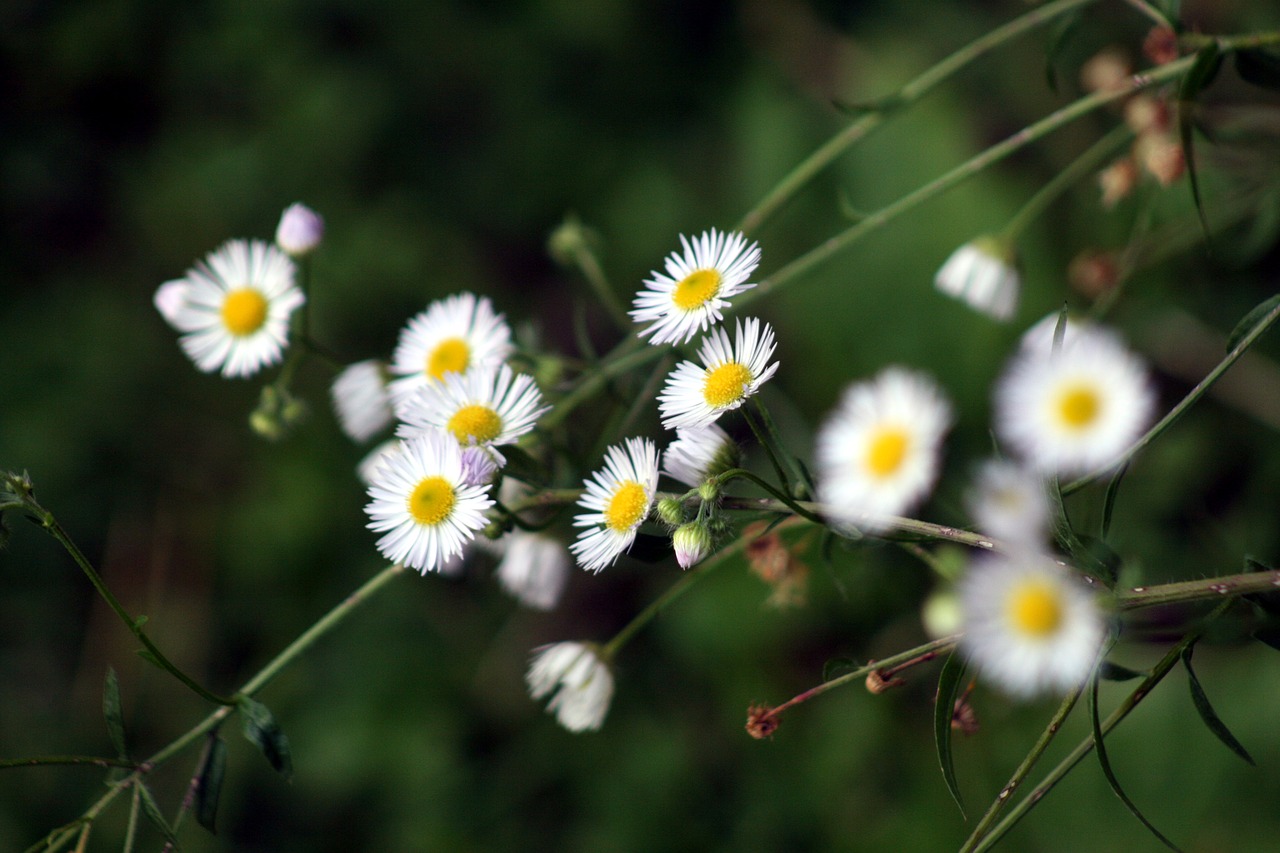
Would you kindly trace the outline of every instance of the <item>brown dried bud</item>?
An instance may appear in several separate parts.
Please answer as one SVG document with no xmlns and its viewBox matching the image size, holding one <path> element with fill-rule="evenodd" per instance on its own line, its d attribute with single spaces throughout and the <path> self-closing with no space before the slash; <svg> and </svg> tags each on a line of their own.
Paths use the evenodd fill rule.
<svg viewBox="0 0 1280 853">
<path fill-rule="evenodd" d="M 1148 132 L 1139 136 L 1134 146 L 1134 155 L 1145 171 L 1152 175 L 1164 187 L 1168 187 L 1182 177 L 1186 170 L 1186 163 L 1182 147 L 1178 141 L 1162 133 Z"/>
<path fill-rule="evenodd" d="M 1137 166 L 1132 158 L 1126 157 L 1114 162 L 1099 174 L 1098 180 L 1102 193 L 1101 202 L 1104 208 L 1109 209 L 1113 208 L 1117 203 L 1130 195 L 1136 185 L 1138 175 Z"/>
<path fill-rule="evenodd" d="M 866 677 L 866 687 L 869 692 L 876 695 L 886 692 L 890 688 L 904 684 L 906 680 L 891 675 L 887 677 L 882 670 L 874 670 Z"/>
<path fill-rule="evenodd" d="M 1175 61 L 1179 56 L 1177 33 L 1172 28 L 1165 26 L 1156 26 L 1148 32 L 1143 43 L 1143 52 L 1145 56 L 1158 66 Z"/>
<path fill-rule="evenodd" d="M 777 532 L 755 535 L 765 526 L 762 521 L 747 527 L 742 534 L 749 539 L 745 552 L 749 567 L 754 574 L 774 589 L 766 603 L 774 607 L 783 608 L 803 604 L 805 600 L 809 567 L 795 557 Z"/>
<path fill-rule="evenodd" d="M 954 731 L 958 731 L 967 736 L 971 736 L 977 733 L 980 727 L 975 710 L 966 698 L 962 697 L 956 701 L 951 722 L 951 727 Z"/>
<path fill-rule="evenodd" d="M 1136 135 L 1151 131 L 1164 133 L 1170 129 L 1170 110 L 1167 101 L 1145 94 L 1140 94 L 1129 99 L 1125 105 L 1124 116 L 1127 125 Z"/>
<path fill-rule="evenodd" d="M 1080 71 L 1080 82 L 1085 91 L 1097 93 L 1116 91 L 1126 87 L 1132 71 L 1128 60 L 1118 48 L 1108 48 L 1095 55 L 1083 64 Z"/>
<path fill-rule="evenodd" d="M 756 705 L 751 705 L 748 710 L 748 717 L 746 725 L 746 730 L 751 737 L 760 740 L 771 737 L 780 724 L 778 719 L 772 715 L 772 708 Z"/>
<path fill-rule="evenodd" d="M 1097 299 L 1112 289 L 1118 281 L 1120 273 L 1119 267 L 1114 253 L 1086 250 L 1074 257 L 1068 267 L 1067 275 L 1070 285 L 1079 292 L 1091 299 Z"/>
</svg>

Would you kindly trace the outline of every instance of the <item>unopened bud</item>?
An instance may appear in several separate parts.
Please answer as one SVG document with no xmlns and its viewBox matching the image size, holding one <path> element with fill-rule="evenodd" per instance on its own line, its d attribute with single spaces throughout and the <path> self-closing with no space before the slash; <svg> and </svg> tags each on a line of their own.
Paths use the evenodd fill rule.
<svg viewBox="0 0 1280 853">
<path fill-rule="evenodd" d="M 1179 142 L 1163 133 L 1150 132 L 1140 135 L 1134 146 L 1134 155 L 1145 171 L 1152 175 L 1163 187 L 1168 187 L 1182 177 L 1186 169 L 1186 164 L 1183 150 Z"/>
<path fill-rule="evenodd" d="M 746 730 L 750 736 L 758 740 L 764 739 L 772 736 L 779 726 L 779 720 L 772 715 L 772 709 L 764 706 L 754 705 L 749 707 Z"/>
<path fill-rule="evenodd" d="M 324 236 L 324 222 L 321 216 L 301 203 L 294 203 L 283 212 L 276 233 L 276 243 L 286 253 L 296 258 L 307 254 L 317 248 Z"/>
<path fill-rule="evenodd" d="M 1158 66 L 1175 61 L 1179 56 L 1178 38 L 1176 33 L 1172 28 L 1165 26 L 1157 26 L 1149 31 L 1143 42 L 1143 52 L 1145 56 Z"/>
<path fill-rule="evenodd" d="M 567 267 L 577 266 L 579 254 L 589 252 L 596 239 L 594 233 L 580 222 L 576 217 L 570 216 L 552 232 L 548 240 L 548 252 L 557 263 Z"/>
<path fill-rule="evenodd" d="M 1099 174 L 1098 180 L 1102 193 L 1101 201 L 1104 208 L 1111 209 L 1120 201 L 1128 197 L 1136 186 L 1138 174 L 1136 164 L 1132 158 L 1124 157 L 1114 162 Z"/>
<path fill-rule="evenodd" d="M 1119 266 L 1113 253 L 1087 250 L 1077 255 L 1069 264 L 1067 272 L 1068 281 L 1075 290 L 1092 299 L 1097 299 L 1114 288 L 1119 279 L 1120 273 Z"/>
<path fill-rule="evenodd" d="M 1166 101 L 1144 94 L 1139 94 L 1129 99 L 1124 108 L 1124 117 L 1126 125 L 1137 135 L 1148 131 L 1165 132 L 1169 130 L 1170 120 L 1170 111 Z"/>
<path fill-rule="evenodd" d="M 678 562 L 682 569 L 687 569 L 699 562 L 705 557 L 712 547 L 711 538 L 703 527 L 696 522 L 691 522 L 680 527 L 673 533 L 672 542 Z"/>
<path fill-rule="evenodd" d="M 673 527 L 677 527 L 684 523 L 684 505 L 678 498 L 664 497 L 657 501 L 656 508 L 657 515 L 663 522 Z"/>
<path fill-rule="evenodd" d="M 462 479 L 467 485 L 476 486 L 486 486 L 492 482 L 498 470 L 498 464 L 491 454 L 486 448 L 478 446 L 469 446 L 462 449 Z"/>
<path fill-rule="evenodd" d="M 1085 91 L 1099 93 L 1116 91 L 1126 87 L 1131 73 L 1131 68 L 1128 60 L 1118 48 L 1108 48 L 1095 55 L 1083 64 L 1080 73 L 1080 81 Z"/>
<path fill-rule="evenodd" d="M 962 697 L 956 701 L 951 722 L 951 728 L 967 736 L 971 736 L 977 733 L 980 727 L 975 710 L 966 698 Z"/>
</svg>

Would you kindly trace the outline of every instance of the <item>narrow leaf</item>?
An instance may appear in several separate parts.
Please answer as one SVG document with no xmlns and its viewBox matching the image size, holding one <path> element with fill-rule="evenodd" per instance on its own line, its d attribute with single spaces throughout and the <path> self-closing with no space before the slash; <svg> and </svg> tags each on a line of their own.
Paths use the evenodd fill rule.
<svg viewBox="0 0 1280 853">
<path fill-rule="evenodd" d="M 1248 49 L 1235 52 L 1235 65 L 1240 77 L 1250 83 L 1271 90 L 1280 90 L 1280 56 L 1262 49 Z"/>
<path fill-rule="evenodd" d="M 837 657 L 824 662 L 822 680 L 825 682 L 833 679 L 844 672 L 853 671 L 861 668 L 862 664 L 855 659 L 847 657 Z"/>
<path fill-rule="evenodd" d="M 1269 314 L 1280 304 L 1280 293 L 1263 301 L 1247 313 L 1239 322 L 1228 337 L 1226 351 L 1231 351 Z"/>
<path fill-rule="evenodd" d="M 1096 676 L 1092 681 L 1090 692 L 1090 717 L 1095 751 L 1104 775 L 1113 791 L 1131 813 L 1158 839 L 1170 849 L 1181 853 L 1180 849 L 1158 830 L 1137 808 L 1120 786 L 1111 766 L 1104 747 L 1104 738 L 1099 717 L 1097 692 L 1099 680 Z"/>
<path fill-rule="evenodd" d="M 103 711 L 109 736 L 116 751 L 116 758 L 127 759 L 126 742 L 122 715 L 120 690 L 117 676 L 113 668 L 108 667 L 105 678 L 103 698 Z"/>
<path fill-rule="evenodd" d="M 291 755 L 288 741 L 272 714 L 264 704 L 246 696 L 241 696 L 238 705 L 242 717 L 245 737 L 258 748 L 274 769 L 288 779 L 292 773 Z"/>
<path fill-rule="evenodd" d="M 1211 732 L 1227 747 L 1250 765 L 1257 766 L 1255 762 L 1242 744 L 1233 735 L 1215 712 L 1192 667 L 1192 658 L 1194 645 L 1186 645 L 1181 654 L 1181 659 L 1188 676 L 1188 682 L 1193 702 L 1202 719 Z"/>
<path fill-rule="evenodd" d="M 1114 586 L 1123 560 L 1116 551 L 1100 539 L 1087 535 L 1079 536 L 1080 551 L 1072 553 L 1078 564 L 1105 582 L 1108 587 Z"/>
<path fill-rule="evenodd" d="M 199 824 L 204 827 L 211 833 L 216 834 L 215 822 L 221 787 L 225 776 L 227 745 L 216 732 L 210 732 L 196 775 L 197 780 L 196 789 L 195 816 Z"/>
<path fill-rule="evenodd" d="M 1107 486 L 1104 497 L 1101 527 L 1101 538 L 1105 540 L 1108 536 L 1115 502 L 1120 484 L 1127 470 L 1129 462 L 1125 462 L 1112 477 Z"/>
<path fill-rule="evenodd" d="M 1104 660 L 1100 665 L 1098 673 L 1099 677 L 1104 680 L 1119 682 L 1128 681 L 1140 677 L 1144 677 L 1147 673 L 1136 671 Z"/>
<path fill-rule="evenodd" d="M 948 658 L 941 670 L 935 703 L 934 724 L 935 741 L 942 774 L 948 789 L 963 817 L 965 813 L 961 795 L 955 775 L 951 745 L 952 725 L 955 709 L 955 704 L 966 669 L 965 662 L 959 653 L 953 652 Z"/>
<path fill-rule="evenodd" d="M 1215 42 L 1211 42 L 1200 50 L 1194 63 L 1183 81 L 1179 96 L 1179 129 L 1186 168 L 1193 199 L 1207 243 L 1211 234 L 1204 208 L 1194 157 L 1192 118 L 1192 106 L 1201 92 L 1215 77 L 1221 65 L 1222 57 Z"/>
<path fill-rule="evenodd" d="M 1071 37 L 1075 33 L 1081 16 L 1079 12 L 1074 12 L 1060 18 L 1053 26 L 1049 34 L 1049 42 L 1046 50 L 1045 63 L 1045 76 L 1047 85 L 1052 92 L 1057 93 L 1058 89 L 1057 84 L 1056 62 L 1061 56 Z"/>
<path fill-rule="evenodd" d="M 179 849 L 179 844 L 175 832 L 163 815 L 153 796 L 145 784 L 139 781 L 136 784 L 140 793 L 143 813 L 165 838 L 167 843 L 175 850 Z"/>
</svg>

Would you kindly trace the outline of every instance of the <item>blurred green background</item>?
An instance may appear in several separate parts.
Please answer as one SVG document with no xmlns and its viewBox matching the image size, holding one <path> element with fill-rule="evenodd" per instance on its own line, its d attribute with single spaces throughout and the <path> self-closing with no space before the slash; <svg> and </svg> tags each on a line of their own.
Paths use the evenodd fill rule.
<svg viewBox="0 0 1280 853">
<path fill-rule="evenodd" d="M 246 427 L 260 384 L 198 374 L 150 303 L 154 289 L 230 237 L 271 237 L 281 209 L 299 199 L 325 215 L 329 233 L 312 269 L 315 335 L 347 360 L 388 356 L 402 324 L 434 298 L 473 289 L 553 350 L 577 356 L 570 320 L 584 311 L 600 348 L 618 340 L 581 281 L 549 260 L 545 238 L 571 212 L 599 232 L 603 265 L 624 300 L 686 233 L 729 227 L 797 162 L 850 120 L 835 105 L 882 97 L 954 49 L 1028 8 L 1025 2 L 494 0 L 471 2 L 15 0 L 0 8 L 0 269 L 0 467 L 30 471 L 40 495 L 170 657 L 216 689 L 230 691 L 380 566 L 353 468 L 363 452 L 340 435 L 327 408 L 328 370 L 311 363 L 298 382 L 315 415 L 294 437 L 270 445 Z M 506 850 L 943 850 L 956 848 L 1044 725 L 1053 702 L 1018 706 L 980 687 L 974 699 L 982 731 L 955 744 L 969 824 L 955 810 L 937 768 L 930 731 L 934 668 L 881 697 L 850 687 L 791 711 L 772 741 L 754 742 L 742 730 L 749 703 L 777 703 L 819 682 L 828 659 L 883 657 L 922 641 L 918 605 L 933 583 L 926 566 L 884 545 L 837 552 L 830 567 L 812 553 L 807 604 L 782 611 L 765 605 L 770 590 L 739 563 L 721 569 L 639 635 L 619 660 L 617 693 L 602 732 L 571 736 L 527 697 L 522 678 L 530 648 L 559 639 L 607 639 L 680 575 L 673 562 L 624 561 L 595 577 L 575 570 L 565 601 L 552 615 L 519 610 L 477 561 L 462 579 L 403 576 L 262 693 L 294 746 L 294 780 L 283 782 L 233 729 L 217 837 L 188 824 L 182 849 L 199 851 Z M 1027 198 L 1119 119 L 1108 112 L 1078 122 L 870 237 L 752 310 L 777 328 L 781 369 L 765 396 L 798 453 L 845 383 L 897 361 L 933 372 L 957 404 L 943 480 L 923 517 L 963 525 L 960 498 L 971 466 L 990 450 L 988 390 L 1023 328 L 1064 304 L 1087 307 L 1064 273 L 1078 251 L 1123 246 L 1137 221 L 1186 222 L 1191 209 L 1185 184 L 1102 212 L 1092 182 L 1062 200 L 1026 235 L 1024 303 L 1013 325 L 1001 326 L 934 292 L 932 274 L 956 245 L 1005 223 Z M 100 701 L 105 668 L 119 672 L 133 753 L 146 756 L 203 717 L 208 707 L 133 654 L 136 645 L 53 541 L 18 517 L 0 562 L 0 757 L 110 753 Z M 1134 465 L 1122 489 L 1111 538 L 1132 584 L 1238 572 L 1243 555 L 1280 562 L 1279 341 L 1271 337 L 1230 376 L 1230 393 L 1206 400 Z M 1120 1 L 1090 8 L 1057 57 L 1058 92 L 1045 83 L 1046 30 L 988 56 L 838 162 L 759 234 L 766 274 L 849 224 L 842 206 L 873 211 L 1079 94 L 1078 65 L 1104 45 L 1119 44 L 1137 61 L 1147 22 Z M 1278 850 L 1280 659 L 1229 623 L 1196 657 L 1209 696 L 1259 764 L 1244 766 L 1205 731 L 1176 672 L 1113 738 L 1112 759 L 1131 796 L 1186 850 Z M 1110 318 L 1154 364 L 1166 408 L 1213 365 L 1234 322 L 1280 287 L 1272 206 L 1221 233 L 1212 256 L 1195 247 L 1140 270 Z M 1224 134 L 1200 146 L 1208 206 L 1250 181 L 1277 186 L 1277 101 L 1225 68 L 1199 115 Z M 1008 850 L 1157 850 L 1088 761 L 1005 841 Z M 46 768 L 0 771 L 0 850 L 20 850 L 75 816 L 103 790 L 99 770 Z M 1280 27 L 1280 11 L 1264 0 L 1186 2 L 1185 21 L 1210 33 Z M 1155 661 L 1186 612 L 1148 615 L 1115 657 L 1135 667 Z M 155 794 L 171 816 L 197 760 L 193 750 L 154 774 Z M 89 849 L 118 849 L 124 803 L 98 821 Z M 1070 503 L 1080 526 L 1096 529 L 1102 494 L 1094 489 Z M 1051 758 L 1085 735 L 1074 719 Z M 641 425 L 659 438 L 655 406 Z M 148 827 L 142 850 L 162 846 Z M 1103 686 L 1110 707 L 1123 688 Z"/>
</svg>

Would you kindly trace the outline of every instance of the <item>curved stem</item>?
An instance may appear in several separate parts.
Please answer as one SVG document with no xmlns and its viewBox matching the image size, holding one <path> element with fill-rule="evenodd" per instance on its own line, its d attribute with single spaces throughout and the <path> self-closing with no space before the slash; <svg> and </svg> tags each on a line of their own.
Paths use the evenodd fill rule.
<svg viewBox="0 0 1280 853">
<path fill-rule="evenodd" d="M 1059 0 L 1028 12 L 969 43 L 906 84 L 893 96 L 886 101 L 896 110 L 913 103 L 970 63 L 991 50 L 1024 33 L 1094 0 Z M 753 208 L 741 220 L 737 229 L 745 233 L 756 230 L 820 172 L 856 143 L 882 124 L 891 112 L 890 107 L 881 107 L 862 116 L 838 133 L 792 170 Z"/>
<path fill-rule="evenodd" d="M 1073 161 L 1042 186 L 1004 228 L 1002 233 L 1013 241 L 1060 196 L 1094 171 L 1102 161 L 1132 137 L 1132 132 L 1126 125 L 1119 125 L 1094 143 Z"/>
</svg>

